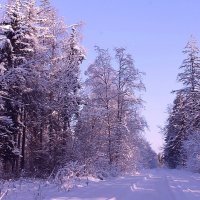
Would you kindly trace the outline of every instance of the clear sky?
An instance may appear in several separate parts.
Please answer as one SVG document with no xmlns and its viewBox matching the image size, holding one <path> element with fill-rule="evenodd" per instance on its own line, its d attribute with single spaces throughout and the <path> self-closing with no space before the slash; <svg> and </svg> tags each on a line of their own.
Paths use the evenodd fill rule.
<svg viewBox="0 0 200 200">
<path fill-rule="evenodd" d="M 146 102 L 145 106 L 144 115 L 149 125 L 150 130 L 146 132 L 146 137 L 151 144 L 154 150 L 158 151 L 163 142 L 163 137 L 159 132 L 158 126 L 163 126 L 167 116 L 166 112 L 168 104 L 172 103 L 174 97 L 170 92 L 179 87 L 176 81 L 176 77 L 179 70 L 178 69 L 184 58 L 182 51 L 192 34 L 198 41 L 200 38 L 200 0 L 52 0 L 53 4 L 69 25 L 83 20 L 84 24 L 82 32 L 83 36 L 83 44 L 87 52 L 87 59 L 82 67 L 82 72 L 95 59 L 94 48 L 95 44 L 103 48 L 108 48 L 111 50 L 115 47 L 126 47 L 128 52 L 132 54 L 135 60 L 135 64 L 137 68 L 146 73 L 144 80 L 147 90 L 143 97 Z"/>
</svg>

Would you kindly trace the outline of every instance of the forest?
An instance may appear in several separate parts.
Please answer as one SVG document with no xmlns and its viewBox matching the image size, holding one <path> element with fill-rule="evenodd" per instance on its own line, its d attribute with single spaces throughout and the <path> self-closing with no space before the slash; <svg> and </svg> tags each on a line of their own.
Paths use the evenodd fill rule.
<svg viewBox="0 0 200 200">
<path fill-rule="evenodd" d="M 101 178 L 126 173 L 133 173 L 140 169 L 157 167 L 157 156 L 143 135 L 148 126 L 142 114 L 144 103 L 140 93 L 146 91 L 142 79 L 145 74 L 135 67 L 133 56 L 123 47 L 117 47 L 111 51 L 95 46 L 96 58 L 88 67 L 85 73 L 85 81 L 81 81 L 81 66 L 87 56 L 86 51 L 81 44 L 81 23 L 67 25 L 58 14 L 48 0 L 41 0 L 37 2 L 33 0 L 12 0 L 1 7 L 0 36 L 0 177 L 6 179 L 24 177 L 35 177 L 42 178 L 55 177 L 60 173 L 69 173 L 73 172 L 78 176 L 91 175 Z"/>
</svg>

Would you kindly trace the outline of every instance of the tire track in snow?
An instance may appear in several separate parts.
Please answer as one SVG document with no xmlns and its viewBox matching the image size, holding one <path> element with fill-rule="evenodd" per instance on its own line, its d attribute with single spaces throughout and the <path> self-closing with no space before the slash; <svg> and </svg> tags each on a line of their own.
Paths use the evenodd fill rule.
<svg viewBox="0 0 200 200">
<path fill-rule="evenodd" d="M 172 188 L 171 190 L 176 200 L 191 200 L 191 195 L 188 195 L 188 192 L 191 192 L 192 195 L 192 191 L 190 191 L 190 188 L 193 187 L 193 184 L 190 182 L 195 180 L 191 179 L 189 178 L 191 177 L 181 177 L 174 175 L 172 176 L 167 176 L 167 179 L 171 188 Z M 193 199 L 197 199 L 198 198 L 193 196 L 192 200 Z M 188 184 L 189 182 L 189 186 Z"/>
<path fill-rule="evenodd" d="M 163 183 L 164 181 L 165 188 L 163 188 L 165 191 L 166 194 L 166 191 L 169 197 L 169 199 L 167 200 L 176 200 L 176 199 L 173 192 L 169 183 L 169 181 L 166 175 L 165 177 L 164 175 L 163 179 Z"/>
<path fill-rule="evenodd" d="M 151 181 L 155 182 L 154 183 L 154 186 L 155 192 L 157 196 L 157 199 L 160 200 L 176 200 L 176 199 L 172 191 L 166 176 L 164 173 L 164 175 L 159 173 L 157 174 L 158 173 L 153 174 L 155 173 L 151 174 L 150 175 Z"/>
</svg>

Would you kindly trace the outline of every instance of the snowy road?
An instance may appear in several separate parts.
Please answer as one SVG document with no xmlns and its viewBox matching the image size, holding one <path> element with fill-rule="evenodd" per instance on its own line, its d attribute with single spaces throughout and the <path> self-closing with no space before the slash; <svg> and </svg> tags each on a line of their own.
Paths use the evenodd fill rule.
<svg viewBox="0 0 200 200">
<path fill-rule="evenodd" d="M 158 169 L 156 170 L 147 171 L 139 175 L 131 177 L 118 178 L 112 180 L 89 185 L 89 187 L 79 189 L 68 194 L 68 197 L 52 198 L 52 200 L 200 200 L 200 175 L 187 172 L 183 171 L 173 170 L 161 170 Z"/>
<path fill-rule="evenodd" d="M 37 200 L 103 200 L 200 200 L 200 174 L 188 173 L 190 172 L 175 170 L 171 170 L 157 169 L 155 170 L 149 170 L 135 176 L 130 176 L 111 179 L 106 181 L 94 182 L 90 182 L 89 185 L 81 188 L 76 188 L 69 192 L 63 191 L 58 191 L 54 185 L 49 185 L 42 188 L 41 195 L 37 197 L 36 193 L 37 185 L 30 186 L 30 183 L 25 183 L 20 186 L 20 190 L 18 189 L 9 192 L 5 199 L 8 200 Z"/>
</svg>

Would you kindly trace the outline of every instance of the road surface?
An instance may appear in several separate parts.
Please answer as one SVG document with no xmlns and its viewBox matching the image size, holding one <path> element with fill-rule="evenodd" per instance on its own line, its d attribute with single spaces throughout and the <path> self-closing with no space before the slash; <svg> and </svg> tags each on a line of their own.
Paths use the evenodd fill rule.
<svg viewBox="0 0 200 200">
<path fill-rule="evenodd" d="M 130 176 L 117 178 L 107 181 L 96 183 L 92 183 L 86 188 L 80 188 L 71 192 L 67 197 L 54 198 L 51 200 L 200 200 L 200 175 L 180 170 L 156 169 L 154 170 L 147 170 L 140 174 L 135 176 Z"/>
<path fill-rule="evenodd" d="M 1 186 L 2 190 L 2 194 L 6 194 L 2 199 L 9 200 L 200 200 L 200 174 L 191 173 L 186 171 L 180 170 L 158 169 L 152 170 L 146 170 L 139 174 L 132 176 L 127 176 L 123 177 L 113 178 L 103 181 L 96 180 L 90 181 L 88 187 L 85 183 L 81 186 L 77 187 L 68 192 L 66 189 L 59 189 L 58 185 L 51 183 L 34 180 L 26 180 L 14 182 L 8 182 Z"/>
</svg>

